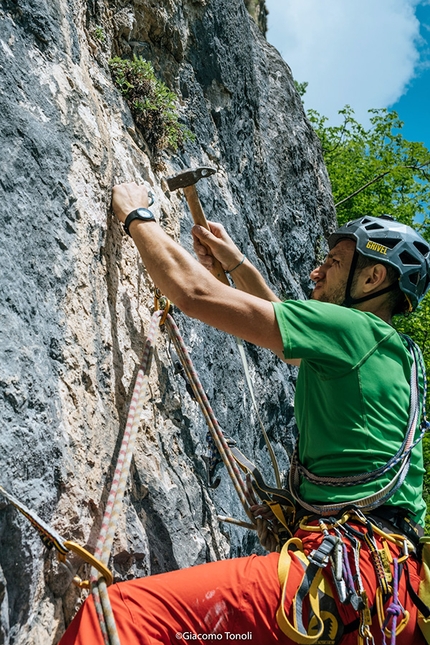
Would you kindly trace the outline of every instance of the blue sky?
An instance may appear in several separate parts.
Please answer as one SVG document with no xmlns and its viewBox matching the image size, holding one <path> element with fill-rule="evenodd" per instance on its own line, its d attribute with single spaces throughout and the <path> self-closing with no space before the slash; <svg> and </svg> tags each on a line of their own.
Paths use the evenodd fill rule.
<svg viewBox="0 0 430 645">
<path fill-rule="evenodd" d="M 338 122 L 337 111 L 347 103 L 353 107 L 359 121 L 367 125 L 367 109 L 386 107 L 396 110 L 404 122 L 403 135 L 411 141 L 422 141 L 430 150 L 430 0 L 265 0 L 269 10 L 267 38 L 280 52 L 291 68 L 295 79 L 300 82 L 307 81 L 309 85 L 304 99 L 306 108 L 314 108 L 329 118 L 332 123 Z"/>
</svg>

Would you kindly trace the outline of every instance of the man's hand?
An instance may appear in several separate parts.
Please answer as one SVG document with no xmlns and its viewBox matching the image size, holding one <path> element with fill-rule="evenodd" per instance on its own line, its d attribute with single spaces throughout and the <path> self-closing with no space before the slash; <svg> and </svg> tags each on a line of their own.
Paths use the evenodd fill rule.
<svg viewBox="0 0 430 645">
<path fill-rule="evenodd" d="M 138 208 L 147 208 L 149 203 L 148 196 L 148 192 L 145 186 L 136 184 L 135 182 L 130 183 L 125 183 L 114 186 L 112 193 L 112 210 L 123 224 L 129 213 Z"/>
<path fill-rule="evenodd" d="M 200 263 L 210 271 L 213 267 L 213 259 L 214 257 L 220 261 L 224 270 L 227 271 L 233 268 L 239 264 L 243 258 L 243 254 L 235 244 L 225 230 L 222 224 L 212 222 L 208 222 L 210 231 L 201 226 L 194 226 L 192 230 L 194 250 Z"/>
</svg>

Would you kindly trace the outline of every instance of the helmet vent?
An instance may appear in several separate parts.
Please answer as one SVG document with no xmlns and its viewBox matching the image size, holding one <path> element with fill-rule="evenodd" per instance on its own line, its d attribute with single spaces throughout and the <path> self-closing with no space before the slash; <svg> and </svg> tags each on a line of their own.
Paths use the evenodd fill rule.
<svg viewBox="0 0 430 645">
<path fill-rule="evenodd" d="M 370 223 L 370 224 L 365 226 L 365 228 L 367 231 L 378 230 L 383 230 L 384 228 L 385 227 L 381 225 L 374 222 L 375 223 Z M 365 223 L 364 221 L 363 223 Z"/>
<path fill-rule="evenodd" d="M 413 244 L 422 255 L 425 256 L 429 253 L 430 249 L 426 244 L 414 241 Z"/>
<path fill-rule="evenodd" d="M 405 251 L 403 251 L 399 256 L 400 259 L 404 266 L 405 265 L 421 265 L 421 264 L 420 260 L 412 256 L 409 252 Z M 410 277 L 411 281 L 413 280 Z"/>
<path fill-rule="evenodd" d="M 394 249 L 401 241 L 401 239 L 395 238 L 385 238 L 378 240 L 386 246 L 391 249 Z"/>
<path fill-rule="evenodd" d="M 417 273 L 410 274 L 409 277 L 410 282 L 416 286 L 418 285 L 420 279 L 420 275 L 419 272 L 415 272 Z"/>
</svg>

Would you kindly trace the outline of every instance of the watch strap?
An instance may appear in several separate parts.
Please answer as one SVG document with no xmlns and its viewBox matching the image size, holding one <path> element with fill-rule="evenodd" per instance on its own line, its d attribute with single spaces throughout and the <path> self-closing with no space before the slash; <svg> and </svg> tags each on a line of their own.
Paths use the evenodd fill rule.
<svg viewBox="0 0 430 645">
<path fill-rule="evenodd" d="M 136 219 L 143 221 L 156 221 L 154 215 L 149 209 L 141 207 L 129 213 L 123 225 L 125 231 L 130 237 L 131 235 L 129 229 L 130 223 Z"/>
</svg>

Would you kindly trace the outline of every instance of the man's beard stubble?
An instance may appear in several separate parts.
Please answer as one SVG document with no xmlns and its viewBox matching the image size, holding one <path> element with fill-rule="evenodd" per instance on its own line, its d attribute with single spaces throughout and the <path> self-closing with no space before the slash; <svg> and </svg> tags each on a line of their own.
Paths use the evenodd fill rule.
<svg viewBox="0 0 430 645">
<path fill-rule="evenodd" d="M 317 290 L 316 294 L 314 289 L 311 294 L 310 299 L 314 299 L 319 301 L 328 303 L 333 304 L 342 305 L 345 300 L 346 296 L 346 288 L 347 280 L 345 280 L 334 289 L 330 292 L 325 292 L 323 287 L 321 291 Z"/>
</svg>

